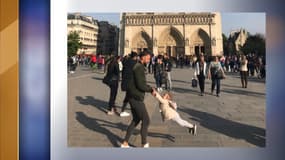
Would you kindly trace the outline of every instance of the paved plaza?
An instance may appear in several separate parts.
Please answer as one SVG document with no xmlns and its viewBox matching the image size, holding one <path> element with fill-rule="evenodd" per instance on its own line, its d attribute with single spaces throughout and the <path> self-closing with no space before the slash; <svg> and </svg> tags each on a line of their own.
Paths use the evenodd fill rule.
<svg viewBox="0 0 285 160">
<path fill-rule="evenodd" d="M 174 122 L 170 121 L 163 122 L 159 110 L 158 103 L 154 97 L 150 94 L 146 94 L 145 101 L 151 121 L 148 136 L 148 141 L 151 147 L 265 147 L 266 141 L 265 124 L 266 110 L 266 99 L 265 82 L 255 77 L 249 77 L 248 88 L 242 88 L 239 75 L 238 73 L 227 73 L 227 79 L 221 81 L 221 96 L 217 97 L 210 94 L 211 81 L 206 79 L 205 96 L 199 96 L 199 88 L 192 88 L 190 83 L 194 70 L 190 68 L 177 69 L 173 68 L 172 74 L 173 90 L 174 99 L 178 105 L 178 112 L 182 118 L 190 122 L 198 125 L 197 136 L 190 135 L 187 129 L 181 127 Z M 106 114 L 109 96 L 109 89 L 102 81 L 104 74 L 99 71 L 93 72 L 87 67 L 78 67 L 75 74 L 69 74 L 68 81 L 68 147 L 119 147 L 120 143 L 133 116 L 125 117 L 121 117 L 117 115 L 110 116 Z M 130 140 L 130 144 L 135 147 L 141 147 L 140 126 L 139 125 Z M 116 105 L 120 111 L 125 94 L 119 87 Z M 148 85 L 155 87 L 153 75 L 147 74 Z M 130 113 L 130 106 L 128 105 L 126 110 Z"/>
</svg>

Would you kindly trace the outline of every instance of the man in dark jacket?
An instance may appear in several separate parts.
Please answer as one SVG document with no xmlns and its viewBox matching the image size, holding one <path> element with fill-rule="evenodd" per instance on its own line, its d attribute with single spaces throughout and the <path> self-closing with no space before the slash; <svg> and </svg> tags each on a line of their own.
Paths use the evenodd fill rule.
<svg viewBox="0 0 285 160">
<path fill-rule="evenodd" d="M 132 121 L 128 127 L 126 135 L 124 140 L 122 144 L 121 145 L 122 148 L 126 148 L 129 147 L 128 142 L 131 135 L 136 126 L 138 125 L 140 121 L 142 121 L 141 130 L 141 138 L 142 146 L 145 147 L 149 147 L 149 143 L 147 143 L 147 137 L 148 129 L 150 121 L 145 105 L 143 101 L 144 101 L 145 92 L 149 92 L 153 94 L 154 96 L 154 93 L 153 88 L 146 84 L 146 80 L 145 71 L 144 65 L 148 63 L 150 61 L 150 57 L 151 57 L 149 52 L 145 50 L 145 51 L 140 54 L 140 58 L 139 62 L 135 64 L 132 70 L 133 72 L 133 77 L 129 82 L 127 90 L 127 92 L 129 96 L 129 102 L 131 106 L 131 110 L 133 117 Z"/>
<path fill-rule="evenodd" d="M 127 91 L 129 81 L 133 78 L 132 70 L 134 66 L 137 62 L 137 60 L 138 54 L 135 52 L 131 52 L 130 56 L 127 58 L 126 59 L 123 63 L 122 77 L 121 88 L 122 91 Z M 125 117 L 131 115 L 127 112 L 125 112 L 125 109 L 129 101 L 129 97 L 128 93 L 130 92 L 126 92 L 125 99 L 124 97 L 123 104 L 120 115 L 121 117 Z"/>
</svg>

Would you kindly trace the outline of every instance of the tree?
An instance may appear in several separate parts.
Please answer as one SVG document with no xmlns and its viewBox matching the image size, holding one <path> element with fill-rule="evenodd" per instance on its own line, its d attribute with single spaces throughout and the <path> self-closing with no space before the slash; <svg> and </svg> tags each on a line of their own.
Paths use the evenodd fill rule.
<svg viewBox="0 0 285 160">
<path fill-rule="evenodd" d="M 233 41 L 229 41 L 228 44 L 228 49 L 229 55 L 235 55 L 237 51 L 236 52 L 236 48 L 235 45 Z"/>
<path fill-rule="evenodd" d="M 222 34 L 223 42 L 223 49 L 224 55 L 229 55 L 228 45 L 229 43 L 228 39 L 225 34 Z"/>
<path fill-rule="evenodd" d="M 223 47 L 224 55 L 228 55 L 227 56 L 236 54 L 236 50 L 233 37 L 228 37 L 224 34 L 222 34 L 223 42 Z"/>
<path fill-rule="evenodd" d="M 246 41 L 244 45 L 239 49 L 245 54 L 251 53 L 255 53 L 260 56 L 265 56 L 265 37 L 263 35 L 259 34 L 254 34 L 256 35 L 249 35 L 249 36 Z"/>
<path fill-rule="evenodd" d="M 82 47 L 82 43 L 80 42 L 80 38 L 78 33 L 74 31 L 75 32 L 70 32 L 68 35 L 68 56 L 72 56 L 76 55 L 76 54 L 78 50 L 78 49 Z"/>
</svg>

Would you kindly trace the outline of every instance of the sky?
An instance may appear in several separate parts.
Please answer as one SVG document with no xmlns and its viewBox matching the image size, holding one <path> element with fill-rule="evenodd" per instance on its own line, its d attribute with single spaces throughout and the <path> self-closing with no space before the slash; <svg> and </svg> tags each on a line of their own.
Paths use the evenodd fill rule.
<svg viewBox="0 0 285 160">
<path fill-rule="evenodd" d="M 223 33 L 228 37 L 231 31 L 243 28 L 252 34 L 260 33 L 264 35 L 265 35 L 266 26 L 266 16 L 264 12 L 237 12 L 229 13 L 231 12 L 227 13 L 221 13 L 222 21 L 222 33 Z M 84 13 L 82 14 L 91 16 L 100 21 L 109 21 L 109 23 L 116 24 L 119 28 L 120 20 L 120 13 Z"/>
<path fill-rule="evenodd" d="M 246 12 L 242 13 L 221 13 L 222 19 L 222 32 L 228 37 L 231 31 L 234 30 L 242 28 L 246 29 L 246 30 L 252 34 L 260 33 L 261 34 L 265 35 L 266 25 L 266 17 L 265 13 L 259 12 L 251 12 L 253 13 L 247 12 L 249 13 Z"/>
<path fill-rule="evenodd" d="M 100 21 L 109 21 L 109 23 L 117 25 L 119 28 L 120 26 L 120 13 L 81 13 L 84 15 L 92 16 L 94 18 Z"/>
</svg>

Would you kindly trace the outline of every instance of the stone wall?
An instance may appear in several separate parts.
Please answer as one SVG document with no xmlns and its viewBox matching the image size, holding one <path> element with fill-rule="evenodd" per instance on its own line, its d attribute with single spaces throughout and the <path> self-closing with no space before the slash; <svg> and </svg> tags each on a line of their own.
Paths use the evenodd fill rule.
<svg viewBox="0 0 285 160">
<path fill-rule="evenodd" d="M 203 52 L 210 55 L 223 55 L 221 24 L 221 18 L 219 13 L 123 13 L 121 19 L 122 26 L 120 50 L 122 54 L 126 55 L 132 51 L 139 51 L 147 48 L 152 51 L 155 55 L 168 53 L 172 56 L 188 55 L 192 55 Z"/>
</svg>

